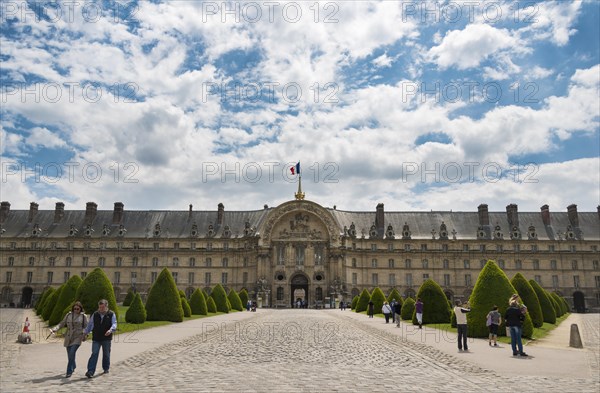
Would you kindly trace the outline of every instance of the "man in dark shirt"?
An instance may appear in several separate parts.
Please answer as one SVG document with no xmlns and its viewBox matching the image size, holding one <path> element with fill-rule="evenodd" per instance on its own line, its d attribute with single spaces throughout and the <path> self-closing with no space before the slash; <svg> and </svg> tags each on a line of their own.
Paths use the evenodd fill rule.
<svg viewBox="0 0 600 393">
<path fill-rule="evenodd" d="M 522 307 L 520 307 L 518 301 L 519 297 L 515 293 L 509 301 L 510 306 L 505 313 L 506 326 L 509 327 L 511 336 L 511 345 L 514 357 L 519 355 L 524 357 L 529 356 L 523 351 L 522 338 L 522 327 L 525 317 Z"/>
<path fill-rule="evenodd" d="M 102 348 L 102 367 L 105 374 L 109 373 L 110 363 L 110 357 L 112 334 L 116 331 L 117 325 L 116 314 L 108 309 L 108 301 L 103 299 L 98 302 L 98 310 L 91 315 L 88 324 L 83 333 L 85 338 L 92 331 L 92 353 L 88 363 L 86 375 L 89 379 L 94 375 L 98 359 L 100 348 Z"/>
</svg>

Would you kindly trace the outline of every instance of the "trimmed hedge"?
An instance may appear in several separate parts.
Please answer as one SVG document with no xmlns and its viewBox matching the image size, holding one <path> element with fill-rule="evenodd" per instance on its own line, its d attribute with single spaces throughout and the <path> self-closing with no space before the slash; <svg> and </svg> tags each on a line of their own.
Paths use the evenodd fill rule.
<svg viewBox="0 0 600 393">
<path fill-rule="evenodd" d="M 185 297 L 181 297 L 181 303 L 184 317 L 191 317 L 191 309 L 189 304 L 186 298 Z"/>
<path fill-rule="evenodd" d="M 48 287 L 43 290 L 40 296 L 35 302 L 33 306 L 34 311 L 35 309 L 36 315 L 37 315 L 41 314 L 40 313 L 41 306 L 46 298 L 48 294 L 48 290 L 52 287 Z"/>
<path fill-rule="evenodd" d="M 361 293 L 357 302 L 355 310 L 357 313 L 362 312 L 367 310 L 368 304 L 370 300 L 371 295 L 367 289 L 363 289 Z"/>
<path fill-rule="evenodd" d="M 248 293 L 246 290 L 247 289 L 242 289 L 238 294 L 243 308 L 245 308 L 248 302 L 249 298 Z"/>
<path fill-rule="evenodd" d="M 228 298 L 230 303 L 233 310 L 242 311 L 245 305 L 244 303 L 244 306 L 239 296 L 235 290 L 231 289 L 228 295 Z"/>
<path fill-rule="evenodd" d="M 357 294 L 352 300 L 350 309 L 353 310 L 355 309 L 359 299 L 359 297 Z"/>
<path fill-rule="evenodd" d="M 526 279 L 521 273 L 517 273 L 510 282 L 516 290 L 523 303 L 527 308 L 534 327 L 538 328 L 543 325 L 543 316 L 541 307 L 537 295 L 534 290 Z"/>
<path fill-rule="evenodd" d="M 402 297 L 395 287 L 390 293 L 387 298 L 388 303 L 390 303 L 391 304 L 394 299 L 397 302 L 403 303 Z"/>
<path fill-rule="evenodd" d="M 555 311 L 555 314 L 557 318 L 561 317 L 563 314 L 562 308 L 559 303 L 555 294 L 548 291 L 546 291 L 546 293 L 549 298 L 550 299 Z"/>
<path fill-rule="evenodd" d="M 164 268 L 158 276 L 155 282 L 150 289 L 146 303 L 147 321 L 163 321 L 182 322 L 184 315 L 181 299 L 174 280 L 168 268 Z"/>
<path fill-rule="evenodd" d="M 415 310 L 415 300 L 410 297 L 408 297 L 404 302 L 401 311 L 401 316 L 402 320 L 411 320 L 414 312 Z"/>
<path fill-rule="evenodd" d="M 370 300 L 374 305 L 374 314 L 382 314 L 382 309 L 383 305 L 386 300 L 386 298 L 384 294 L 380 288 L 376 287 L 377 288 L 374 288 L 371 295 Z"/>
<path fill-rule="evenodd" d="M 55 288 L 51 287 L 50 287 L 45 290 L 43 295 L 39 302 L 36 312 L 38 316 L 42 316 L 44 310 L 48 301 L 48 300 L 51 296 L 56 290 Z"/>
<path fill-rule="evenodd" d="M 126 311 L 125 320 L 127 323 L 136 324 L 140 324 L 145 322 L 147 317 L 147 313 L 140 296 L 139 293 L 135 293 L 131 302 L 128 310 Z"/>
<path fill-rule="evenodd" d="M 529 280 L 529 282 L 532 287 L 537 294 L 542 311 L 544 322 L 555 324 L 556 322 L 556 314 L 553 306 L 545 290 L 541 287 L 539 285 L 535 280 Z"/>
<path fill-rule="evenodd" d="M 132 303 L 133 299 L 135 296 L 134 292 L 130 289 L 127 292 L 125 299 L 123 301 L 122 305 L 125 306 L 131 306 L 131 301 Z"/>
<path fill-rule="evenodd" d="M 86 313 L 91 314 L 98 309 L 98 302 L 103 299 L 107 299 L 109 309 L 114 312 L 118 321 L 118 310 L 116 300 L 114 293 L 113 286 L 103 270 L 99 268 L 95 268 L 87 275 L 77 290 L 76 299 L 81 302 Z"/>
<path fill-rule="evenodd" d="M 206 300 L 203 293 L 200 289 L 196 289 L 193 293 L 190 300 L 190 305 L 191 311 L 193 315 L 207 315 L 208 313 L 207 305 Z"/>
<path fill-rule="evenodd" d="M 230 307 L 228 303 L 227 295 L 224 289 L 220 284 L 216 284 L 214 288 L 212 289 L 211 294 L 216 306 L 216 310 L 225 313 L 229 313 Z"/>
<path fill-rule="evenodd" d="M 216 313 L 217 312 L 217 308 L 215 302 L 213 298 L 209 296 L 207 299 L 206 304 L 207 302 L 207 308 L 208 312 L 212 313 Z"/>
<path fill-rule="evenodd" d="M 435 323 L 450 323 L 451 310 L 448 304 L 448 300 L 441 287 L 432 279 L 427 279 L 421 286 L 417 294 L 417 299 L 420 298 L 423 303 L 423 325 Z M 418 324 L 416 317 L 416 310 L 414 311 L 412 321 L 414 325 Z"/>
<path fill-rule="evenodd" d="M 570 311 L 569 306 L 565 298 L 557 294 L 560 300 L 564 310 L 564 313 L 569 313 Z"/>
<path fill-rule="evenodd" d="M 69 307 L 69 311 L 72 304 L 76 299 L 76 293 L 78 288 L 83 281 L 78 275 L 73 275 L 64 285 L 59 297 L 49 319 L 49 324 L 52 326 L 56 325 L 61 322 L 64 317 L 64 311 L 65 307 Z"/>
<path fill-rule="evenodd" d="M 41 315 L 44 321 L 48 321 L 53 312 L 54 308 L 56 305 L 64 286 L 64 284 L 63 284 L 54 292 L 49 296 L 47 300 L 43 311 Z"/>
</svg>

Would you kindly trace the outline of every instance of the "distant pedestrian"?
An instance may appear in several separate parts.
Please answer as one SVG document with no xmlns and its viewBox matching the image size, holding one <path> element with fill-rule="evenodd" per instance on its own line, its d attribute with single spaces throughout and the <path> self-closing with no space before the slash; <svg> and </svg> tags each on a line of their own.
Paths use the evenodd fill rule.
<svg viewBox="0 0 600 393">
<path fill-rule="evenodd" d="M 394 300 L 393 298 L 390 303 L 390 305 L 392 312 L 392 322 L 395 323 L 395 314 L 394 310 L 396 302 L 395 298 Z"/>
<path fill-rule="evenodd" d="M 49 330 L 53 333 L 66 326 L 67 329 L 64 335 L 64 347 L 66 347 L 68 357 L 68 361 L 65 378 L 70 378 L 76 367 L 76 353 L 82 342 L 85 338 L 83 331 L 87 324 L 87 318 L 83 311 L 82 304 L 77 300 L 73 305 L 70 312 L 66 314 L 62 321 L 56 326 Z"/>
<path fill-rule="evenodd" d="M 399 329 L 400 325 L 401 317 L 401 311 L 402 305 L 399 301 L 395 303 L 394 308 L 394 313 L 395 317 L 396 325 Z"/>
<path fill-rule="evenodd" d="M 458 341 L 458 347 L 459 351 L 462 351 L 464 347 L 464 351 L 468 351 L 467 336 L 468 327 L 467 322 L 467 318 L 466 313 L 471 312 L 468 301 L 464 306 L 461 306 L 461 302 L 457 299 L 455 303 L 454 311 L 456 318 L 457 323 Z"/>
<path fill-rule="evenodd" d="M 422 298 L 418 298 L 416 303 L 415 304 L 415 311 L 416 317 L 419 327 L 419 329 L 422 329 L 423 317 L 423 313 L 424 305 L 421 299 Z"/>
<path fill-rule="evenodd" d="M 373 318 L 374 312 L 374 303 L 371 301 L 369 301 L 368 304 L 368 310 L 367 308 L 369 318 Z"/>
<path fill-rule="evenodd" d="M 488 326 L 489 330 L 489 345 L 492 346 L 492 340 L 493 342 L 493 346 L 498 347 L 497 341 L 498 329 L 500 324 L 502 320 L 501 315 L 498 311 L 498 307 L 494 304 L 493 308 L 487 315 L 486 325 Z"/>
<path fill-rule="evenodd" d="M 509 299 L 509 307 L 506 311 L 504 317 L 506 322 L 506 326 L 509 327 L 511 339 L 511 344 L 513 356 L 518 356 L 527 357 L 528 355 L 523 351 L 522 338 L 522 326 L 525 319 L 525 315 L 522 310 L 522 307 L 518 304 L 519 296 L 516 294 Z"/>
<path fill-rule="evenodd" d="M 250 311 L 250 309 L 252 305 L 252 301 L 250 300 L 248 300 L 246 304 L 246 310 L 249 311 Z"/>
<path fill-rule="evenodd" d="M 386 322 L 386 324 L 389 323 L 389 320 L 392 313 L 392 309 L 388 303 L 389 302 L 385 301 L 382 307 L 382 311 L 384 315 Z"/>
</svg>

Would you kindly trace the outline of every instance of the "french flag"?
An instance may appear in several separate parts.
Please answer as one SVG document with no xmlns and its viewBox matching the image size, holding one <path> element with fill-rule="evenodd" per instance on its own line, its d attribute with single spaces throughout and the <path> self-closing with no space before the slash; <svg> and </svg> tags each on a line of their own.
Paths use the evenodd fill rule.
<svg viewBox="0 0 600 393">
<path fill-rule="evenodd" d="M 299 175 L 300 173 L 300 162 L 299 162 L 294 166 L 290 167 L 290 170 L 292 175 Z"/>
</svg>

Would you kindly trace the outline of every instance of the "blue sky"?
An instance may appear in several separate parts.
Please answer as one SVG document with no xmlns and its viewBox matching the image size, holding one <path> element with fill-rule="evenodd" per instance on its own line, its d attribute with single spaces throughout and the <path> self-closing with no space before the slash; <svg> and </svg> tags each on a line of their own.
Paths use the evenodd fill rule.
<svg viewBox="0 0 600 393">
<path fill-rule="evenodd" d="M 70 209 L 83 209 L 86 201 L 96 201 L 101 209 L 111 209 L 114 201 L 124 201 L 126 209 L 186 209 L 191 202 L 198 209 L 214 209 L 219 201 L 232 210 L 261 209 L 265 203 L 274 206 L 293 198 L 297 180 L 288 169 L 300 159 L 307 199 L 343 210 L 373 210 L 379 201 L 389 210 L 475 210 L 480 203 L 488 203 L 493 211 L 514 202 L 522 210 L 537 211 L 543 203 L 560 212 L 573 202 L 583 211 L 593 211 L 600 202 L 600 2 L 544 2 L 486 1 L 474 6 L 462 1 L 402 2 L 319 2 L 101 1 L 73 6 L 69 3 L 6 1 L 0 3 L 0 108 L 1 199 L 9 201 L 14 209 L 25 209 L 32 200 L 49 210 L 60 200 Z"/>
</svg>

